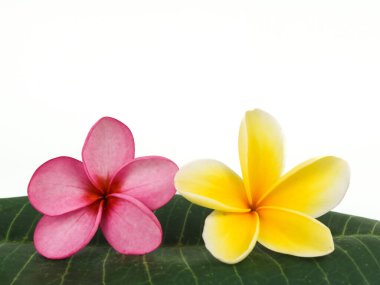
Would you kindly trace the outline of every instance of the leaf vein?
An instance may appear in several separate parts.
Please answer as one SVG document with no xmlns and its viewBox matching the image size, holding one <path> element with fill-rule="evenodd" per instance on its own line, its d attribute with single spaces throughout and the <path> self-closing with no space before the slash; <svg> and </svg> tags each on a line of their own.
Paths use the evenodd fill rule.
<svg viewBox="0 0 380 285">
<path fill-rule="evenodd" d="M 184 236 L 184 232 L 186 227 L 187 222 L 190 210 L 193 204 L 191 202 L 188 207 L 186 212 L 182 228 L 180 234 L 179 240 L 177 245 L 182 245 L 182 240 Z"/>
<path fill-rule="evenodd" d="M 5 241 L 8 241 L 9 240 L 9 236 L 12 228 L 15 222 L 20 215 L 24 209 L 29 203 L 28 201 L 23 204 L 23 205 L 16 214 L 10 224 L 8 228 L 7 232 L 5 236 Z"/>
<path fill-rule="evenodd" d="M 13 285 L 17 280 L 20 276 L 23 271 L 24 271 L 27 266 L 31 261 L 36 254 L 38 253 L 36 252 L 34 252 L 28 259 L 17 273 L 10 284 L 11 285 Z"/>
<path fill-rule="evenodd" d="M 342 231 L 341 235 L 343 235 L 344 236 L 346 232 L 347 228 L 347 227 L 349 223 L 352 218 L 352 216 L 349 216 L 345 223 L 343 228 Z"/>
<path fill-rule="evenodd" d="M 29 233 L 36 227 L 34 227 L 39 217 L 40 216 L 36 215 L 31 224 L 28 230 L 25 234 L 23 238 L 23 241 L 26 241 L 28 239 Z"/>
<path fill-rule="evenodd" d="M 102 284 L 105 285 L 106 285 L 106 263 L 108 259 L 111 249 L 111 247 L 110 247 L 107 252 L 105 257 L 102 263 Z"/>
<path fill-rule="evenodd" d="M 290 283 L 288 278 L 283 270 L 283 269 L 280 263 L 274 258 L 264 250 L 261 251 L 272 261 L 272 262 L 276 264 L 276 265 L 279 269 L 281 274 L 286 282 L 286 284 L 288 284 L 289 285 Z"/>
<path fill-rule="evenodd" d="M 61 275 L 61 280 L 60 285 L 63 285 L 65 280 L 65 278 L 67 275 L 71 266 L 71 261 L 72 263 L 73 256 L 71 256 L 67 264 L 64 272 L 62 276 Z"/>
<path fill-rule="evenodd" d="M 327 272 L 321 267 L 318 261 L 314 258 L 313 259 L 313 260 L 317 267 L 323 275 L 323 279 L 325 280 L 327 284 L 332 285 L 332 284 L 329 279 L 328 276 Z"/>
<path fill-rule="evenodd" d="M 1 264 L 3 265 L 6 260 L 14 253 L 22 246 L 22 244 L 18 244 L 15 248 L 4 257 Z M 4 244 L 6 244 L 5 241 Z"/>
<path fill-rule="evenodd" d="M 379 226 L 380 222 L 380 221 L 376 221 L 373 226 L 370 233 L 373 234 L 374 234 L 374 232 L 378 224 Z"/>
<path fill-rule="evenodd" d="M 348 252 L 342 248 L 338 245 L 336 245 L 336 249 L 337 248 L 345 255 L 346 255 L 353 265 L 354 265 L 361 276 L 366 283 L 366 284 L 370 285 L 370 283 L 363 272 L 362 271 L 358 265 Z"/>
<path fill-rule="evenodd" d="M 233 264 L 233 269 L 235 273 L 235 274 L 237 277 L 241 285 L 244 285 L 244 283 L 239 273 L 235 264 Z"/>
<path fill-rule="evenodd" d="M 151 274 L 150 275 L 149 265 L 146 259 L 146 254 L 144 254 L 143 257 L 143 263 L 145 270 L 147 274 L 148 279 L 148 283 L 151 285 L 154 285 L 152 281 Z"/>
<path fill-rule="evenodd" d="M 376 258 L 373 254 L 371 250 L 368 247 L 363 241 L 356 237 L 352 237 L 356 240 L 362 245 L 373 259 L 380 270 L 380 264 Z"/>
<path fill-rule="evenodd" d="M 198 279 L 194 272 L 187 261 L 184 255 L 181 246 L 179 249 L 181 257 L 181 258 L 186 266 L 186 267 L 191 274 L 193 278 L 196 285 L 199 285 Z"/>
</svg>

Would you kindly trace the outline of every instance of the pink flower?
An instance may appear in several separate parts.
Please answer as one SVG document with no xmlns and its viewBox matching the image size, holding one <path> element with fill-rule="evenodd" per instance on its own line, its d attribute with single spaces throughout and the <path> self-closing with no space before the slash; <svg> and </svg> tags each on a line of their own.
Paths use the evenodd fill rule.
<svg viewBox="0 0 380 285">
<path fill-rule="evenodd" d="M 87 245 L 95 234 L 99 225 L 106 239 L 113 248 L 123 254 L 144 254 L 152 251 L 160 245 L 162 238 L 162 230 L 159 222 L 152 211 L 164 205 L 172 198 L 175 193 L 173 178 L 178 169 L 175 163 L 163 157 L 153 156 L 134 158 L 134 142 L 132 134 L 128 127 L 116 119 L 106 117 L 101 119 L 93 126 L 88 135 L 82 151 L 82 162 L 70 157 L 59 157 L 48 161 L 39 167 L 32 177 L 28 187 L 28 196 L 31 203 L 38 211 L 44 214 L 36 227 L 34 235 L 34 244 L 37 251 L 42 255 L 51 259 L 62 259 L 71 256 Z"/>
</svg>

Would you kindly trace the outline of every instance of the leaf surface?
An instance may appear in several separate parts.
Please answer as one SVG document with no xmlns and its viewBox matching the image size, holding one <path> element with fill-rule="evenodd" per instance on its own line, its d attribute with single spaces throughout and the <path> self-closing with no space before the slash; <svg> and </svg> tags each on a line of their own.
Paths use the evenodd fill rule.
<svg viewBox="0 0 380 285">
<path fill-rule="evenodd" d="M 379 284 L 380 276 L 380 222 L 368 219 L 332 212 L 319 219 L 332 230 L 336 250 L 328 256 L 316 258 L 300 258 L 276 253 L 257 245 L 249 256 L 243 261 L 235 265 L 223 264 L 212 257 L 205 248 L 201 236 L 204 221 L 210 210 L 202 208 L 190 203 L 180 196 L 175 196 L 168 204 L 155 212 L 164 230 L 163 245 L 152 253 L 140 256 L 126 256 L 116 253 L 107 243 L 99 231 L 88 246 L 69 259 L 55 261 L 45 259 L 36 253 L 32 240 L 35 226 L 41 215 L 31 207 L 26 197 L 0 199 L 0 284 L 53 284 L 145 284 L 149 285 L 156 284 L 272 284 L 276 285 L 289 284 Z"/>
</svg>

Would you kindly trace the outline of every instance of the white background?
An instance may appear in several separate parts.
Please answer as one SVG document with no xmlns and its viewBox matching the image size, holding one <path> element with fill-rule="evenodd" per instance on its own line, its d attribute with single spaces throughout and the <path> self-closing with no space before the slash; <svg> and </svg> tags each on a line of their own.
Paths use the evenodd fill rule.
<svg viewBox="0 0 380 285">
<path fill-rule="evenodd" d="M 286 139 L 286 170 L 311 157 L 330 154 L 342 157 L 350 163 L 352 174 L 351 185 L 345 198 L 336 210 L 343 212 L 380 219 L 380 45 L 380 4 L 379 0 L 265 1 L 183 1 L 179 0 L 129 1 L 40 1 L 0 0 L 0 197 L 26 195 L 27 184 L 33 172 L 41 163 L 56 156 L 67 155 L 80 158 L 81 147 L 90 128 L 101 116 L 112 116 L 126 123 L 135 135 L 137 156 L 153 154 L 168 156 L 180 166 L 197 158 L 214 158 L 224 162 L 239 172 L 237 137 L 240 120 L 247 109 L 261 108 L 269 112 L 281 123 Z"/>
</svg>

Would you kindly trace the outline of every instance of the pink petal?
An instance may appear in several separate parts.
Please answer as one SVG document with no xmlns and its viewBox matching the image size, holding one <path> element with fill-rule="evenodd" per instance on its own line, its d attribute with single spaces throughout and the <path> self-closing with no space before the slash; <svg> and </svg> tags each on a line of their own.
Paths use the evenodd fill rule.
<svg viewBox="0 0 380 285">
<path fill-rule="evenodd" d="M 43 216 L 37 225 L 34 235 L 34 244 L 36 249 L 39 253 L 47 258 L 54 259 L 61 259 L 69 257 L 77 252 L 87 245 L 95 234 L 99 225 L 101 218 L 103 206 L 103 201 L 99 201 L 90 206 L 71 212 L 58 216 Z"/>
<path fill-rule="evenodd" d="M 104 117 L 95 124 L 90 131 L 85 142 L 82 152 L 83 161 L 87 172 L 90 179 L 98 189 L 105 191 L 106 190 L 111 179 L 122 166 L 134 158 L 134 142 L 132 134 L 128 127 L 116 119 Z"/>
<path fill-rule="evenodd" d="M 165 157 L 152 156 L 135 159 L 122 168 L 115 176 L 111 183 L 111 188 L 110 193 L 124 193 L 137 199 L 152 210 L 154 210 L 166 204 L 174 195 L 176 191 L 174 185 L 174 177 L 178 169 L 177 165 Z"/>
<path fill-rule="evenodd" d="M 71 157 L 59 157 L 48 161 L 39 167 L 35 172 L 30 181 L 28 188 L 28 196 L 31 203 L 38 211 L 51 216 L 60 215 L 89 205 L 99 198 L 94 187 L 89 180 L 84 170 L 83 163 Z"/>
<path fill-rule="evenodd" d="M 139 201 L 131 197 L 122 197 L 121 194 L 110 194 L 108 198 L 107 204 L 101 224 L 101 228 L 104 235 L 107 240 L 114 249 L 123 254 L 144 254 L 152 251 L 160 245 L 162 238 L 162 230 L 159 222 L 153 213 Z"/>
</svg>

